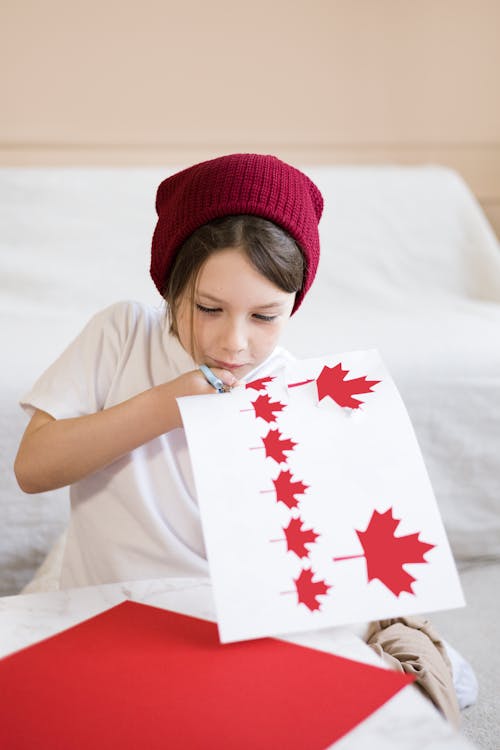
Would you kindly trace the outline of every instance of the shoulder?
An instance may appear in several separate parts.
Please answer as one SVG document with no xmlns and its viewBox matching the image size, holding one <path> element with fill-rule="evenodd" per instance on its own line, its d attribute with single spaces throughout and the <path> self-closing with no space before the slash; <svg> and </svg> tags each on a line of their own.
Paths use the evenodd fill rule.
<svg viewBox="0 0 500 750">
<path fill-rule="evenodd" d="M 169 332 L 169 319 L 165 305 L 152 306 L 141 302 L 127 300 L 118 302 L 100 311 L 93 319 L 93 325 L 103 338 L 104 349 L 116 352 L 118 367 L 144 371 L 153 376 L 153 384 L 179 375 L 196 367 L 190 355 L 185 351 L 176 337 Z"/>
<path fill-rule="evenodd" d="M 141 349 L 150 349 L 150 341 L 156 341 L 161 338 L 165 330 L 165 312 L 160 307 L 155 308 L 139 302 L 127 300 L 117 302 L 96 312 L 87 322 L 82 329 L 70 343 L 59 358 L 67 367 L 73 360 L 78 367 L 82 366 L 82 361 L 100 371 L 104 368 L 114 368 L 123 358 L 127 358 L 129 350 L 133 349 L 140 353 Z"/>
<path fill-rule="evenodd" d="M 161 307 L 153 307 L 141 302 L 130 300 L 124 300 L 116 302 L 94 314 L 85 327 L 84 331 L 91 335 L 115 340 L 117 344 L 124 344 L 130 337 L 145 336 L 150 336 L 165 329 L 166 322 L 165 317 L 165 309 Z"/>
<path fill-rule="evenodd" d="M 114 303 L 107 307 L 95 313 L 90 322 L 94 322 L 102 324 L 111 323 L 122 327 L 133 326 L 143 324 L 155 326 L 164 324 L 165 318 L 165 309 L 159 306 L 155 307 L 138 301 L 130 300 L 123 300 Z"/>
</svg>

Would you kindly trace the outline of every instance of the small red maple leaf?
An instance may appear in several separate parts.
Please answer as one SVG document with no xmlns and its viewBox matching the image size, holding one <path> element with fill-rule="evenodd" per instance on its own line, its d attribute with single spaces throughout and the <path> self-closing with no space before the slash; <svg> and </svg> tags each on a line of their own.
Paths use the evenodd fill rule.
<svg viewBox="0 0 500 750">
<path fill-rule="evenodd" d="M 260 417 L 269 423 L 277 421 L 274 412 L 280 412 L 287 406 L 279 401 L 273 402 L 268 394 L 259 395 L 256 400 L 251 403 L 255 411 L 256 418 Z"/>
<path fill-rule="evenodd" d="M 312 580 L 315 574 L 311 569 L 303 569 L 297 579 L 294 579 L 298 596 L 299 603 L 302 603 L 312 611 L 320 609 L 321 605 L 317 600 L 317 596 L 325 595 L 331 587 L 322 580 L 316 581 Z"/>
<path fill-rule="evenodd" d="M 373 512 L 369 524 L 365 531 L 355 530 L 364 551 L 364 555 L 353 555 L 348 558 L 333 558 L 339 560 L 365 556 L 366 561 L 368 580 L 379 579 L 395 596 L 399 596 L 403 591 L 414 595 L 412 584 L 416 579 L 404 570 L 402 566 L 409 563 L 427 563 L 424 554 L 436 546 L 419 540 L 419 533 L 397 537 L 393 535 L 401 520 L 393 518 L 391 507 L 385 513 Z"/>
<path fill-rule="evenodd" d="M 279 463 L 285 462 L 287 458 L 284 452 L 293 450 L 293 448 L 298 444 L 288 438 L 282 439 L 282 433 L 277 429 L 270 429 L 266 437 L 262 438 L 265 449 L 266 457 L 271 457 Z"/>
<path fill-rule="evenodd" d="M 257 391 L 266 390 L 266 384 L 274 380 L 274 377 L 270 376 L 266 376 L 249 382 L 245 384 L 245 389 L 253 389 Z"/>
<path fill-rule="evenodd" d="M 276 479 L 273 480 L 276 491 L 276 502 L 283 502 L 287 507 L 291 509 L 298 506 L 298 501 L 295 496 L 304 493 L 308 486 L 301 481 L 292 481 L 292 473 L 288 470 L 284 471 L 282 470 Z"/>
<path fill-rule="evenodd" d="M 314 543 L 319 534 L 315 533 L 313 529 L 304 529 L 302 519 L 298 518 L 292 518 L 288 526 L 282 530 L 284 530 L 286 537 L 288 551 L 293 551 L 300 558 L 308 557 L 310 552 L 305 546 L 307 544 Z"/>
<path fill-rule="evenodd" d="M 373 386 L 382 381 L 369 381 L 364 377 L 355 378 L 348 380 L 344 379 L 349 371 L 343 370 L 340 362 L 335 367 L 331 368 L 325 365 L 317 379 L 318 400 L 321 401 L 324 397 L 329 396 L 338 404 L 342 407 L 348 407 L 354 409 L 363 404 L 362 400 L 353 398 L 354 394 L 361 394 L 371 392 Z"/>
</svg>

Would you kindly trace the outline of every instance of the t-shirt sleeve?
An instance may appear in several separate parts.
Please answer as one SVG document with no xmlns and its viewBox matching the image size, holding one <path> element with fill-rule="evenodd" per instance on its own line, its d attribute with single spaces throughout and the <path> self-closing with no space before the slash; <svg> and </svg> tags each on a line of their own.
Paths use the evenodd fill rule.
<svg viewBox="0 0 500 750">
<path fill-rule="evenodd" d="M 59 357 L 39 378 L 29 392 L 24 395 L 20 402 L 21 407 L 31 416 L 36 409 L 45 411 L 56 419 L 76 417 L 97 412 L 104 408 L 105 400 L 117 371 L 131 321 L 133 311 L 130 303 L 120 302 L 97 313 Z"/>
</svg>

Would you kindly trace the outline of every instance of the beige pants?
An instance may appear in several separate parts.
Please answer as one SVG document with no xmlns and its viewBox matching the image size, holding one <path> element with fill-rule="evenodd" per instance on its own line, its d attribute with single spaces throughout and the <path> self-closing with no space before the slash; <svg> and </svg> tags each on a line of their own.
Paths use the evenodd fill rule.
<svg viewBox="0 0 500 750">
<path fill-rule="evenodd" d="M 416 676 L 416 684 L 454 726 L 460 725 L 460 714 L 453 682 L 451 665 L 440 637 L 429 621 L 422 617 L 411 616 L 378 621 L 371 623 L 368 631 L 367 642 L 391 668 Z"/>
</svg>

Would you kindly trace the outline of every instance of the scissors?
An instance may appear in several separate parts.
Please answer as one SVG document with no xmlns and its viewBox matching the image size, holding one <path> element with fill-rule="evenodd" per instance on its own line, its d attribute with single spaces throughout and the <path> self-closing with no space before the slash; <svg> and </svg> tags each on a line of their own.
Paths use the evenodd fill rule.
<svg viewBox="0 0 500 750">
<path fill-rule="evenodd" d="M 207 381 L 218 393 L 223 393 L 228 392 L 232 389 L 230 387 L 225 385 L 221 379 L 216 376 L 210 368 L 206 365 L 200 365 L 199 368 L 202 373 Z"/>
</svg>

